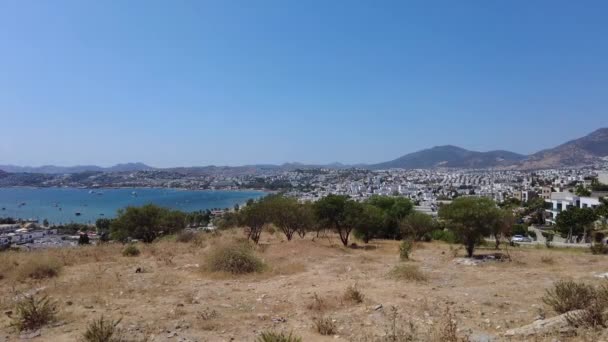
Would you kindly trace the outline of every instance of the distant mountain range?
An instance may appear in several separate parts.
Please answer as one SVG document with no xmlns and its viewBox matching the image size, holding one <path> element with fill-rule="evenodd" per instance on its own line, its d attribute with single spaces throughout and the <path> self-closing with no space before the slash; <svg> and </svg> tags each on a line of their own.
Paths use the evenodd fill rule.
<svg viewBox="0 0 608 342">
<path fill-rule="evenodd" d="M 0 165 L 0 170 L 11 173 L 32 173 L 55 174 L 62 174 L 86 172 L 94 171 L 101 172 L 122 172 L 135 171 L 152 170 L 153 168 L 142 163 L 126 163 L 124 164 L 119 164 L 109 167 L 103 167 L 92 165 L 84 165 L 64 167 L 60 166 L 48 165 L 36 167 L 5 165 Z"/>
<path fill-rule="evenodd" d="M 348 165 L 337 163 L 318 165 L 295 163 L 287 163 L 280 165 L 265 164 L 239 166 L 233 167 L 221 166 L 180 167 L 161 169 L 157 169 L 142 163 L 132 163 L 120 164 L 106 168 L 92 165 L 84 166 L 61 167 L 57 166 L 24 167 L 9 165 L 0 165 L 0 178 L 3 171 L 11 173 L 34 173 L 53 174 L 76 173 L 89 171 L 102 172 L 126 172 L 152 170 L 162 170 L 187 174 L 216 174 L 221 173 L 227 175 L 252 174 L 272 170 L 292 170 L 296 169 L 325 168 L 341 169 L 354 167 L 374 169 L 402 168 L 406 169 L 443 167 L 448 168 L 494 168 L 517 169 L 541 169 L 590 164 L 608 156 L 608 128 L 601 128 L 584 137 L 567 142 L 554 148 L 543 150 L 528 156 L 501 150 L 484 152 L 472 151 L 450 145 L 438 146 L 405 155 L 393 160 L 376 164 L 367 164 Z"/>
</svg>

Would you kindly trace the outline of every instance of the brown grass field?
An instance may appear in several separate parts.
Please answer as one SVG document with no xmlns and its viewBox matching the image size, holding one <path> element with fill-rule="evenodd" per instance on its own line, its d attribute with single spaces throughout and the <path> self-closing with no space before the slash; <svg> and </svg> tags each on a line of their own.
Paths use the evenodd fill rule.
<svg viewBox="0 0 608 342">
<path fill-rule="evenodd" d="M 445 330 L 451 326 L 457 327 L 457 337 L 478 341 L 509 341 L 503 335 L 506 330 L 532 323 L 539 315 L 549 317 L 555 315 L 541 300 L 547 288 L 559 279 L 571 279 L 597 284 L 603 282 L 593 274 L 608 272 L 608 257 L 592 255 L 586 250 L 531 248 L 508 249 L 513 261 L 500 262 L 494 261 L 475 266 L 454 264 L 454 255 L 463 256 L 465 252 L 457 246 L 438 242 L 416 244 L 410 261 L 400 261 L 398 241 L 373 241 L 364 248 L 343 248 L 336 237 L 314 239 L 310 236 L 288 242 L 278 232 L 272 235 L 265 233 L 255 253 L 267 264 L 263 272 L 246 275 L 234 275 L 205 271 L 206 260 L 212 249 L 243 236 L 240 231 L 233 230 L 215 234 L 204 234 L 193 242 L 160 241 L 149 245 L 137 244 L 142 254 L 130 257 L 121 255 L 124 246 L 117 244 L 28 252 L 0 252 L 0 341 L 20 340 L 22 333 L 12 326 L 16 301 L 26 295 L 49 296 L 58 306 L 57 320 L 44 326 L 30 341 L 79 341 L 90 322 L 103 316 L 110 319 L 122 319 L 120 325 L 125 341 L 254 341 L 262 331 L 292 332 L 304 341 L 405 341 L 408 334 L 416 341 L 446 341 Z M 588 341 L 607 340 L 604 332 L 581 331 L 575 336 L 535 336 L 529 341 Z M 334 327 L 328 336 L 318 333 L 316 322 L 324 321 Z M 40 269 L 40 264 L 50 264 L 51 274 L 33 272 Z M 494 253 L 492 249 L 478 249 L 477 254 Z M 402 339 L 391 338 L 398 332 Z"/>
</svg>

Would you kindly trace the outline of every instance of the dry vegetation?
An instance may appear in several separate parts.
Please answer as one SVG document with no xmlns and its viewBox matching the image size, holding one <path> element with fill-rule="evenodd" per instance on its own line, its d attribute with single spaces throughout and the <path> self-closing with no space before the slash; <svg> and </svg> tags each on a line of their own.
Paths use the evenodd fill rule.
<svg viewBox="0 0 608 342">
<path fill-rule="evenodd" d="M 603 286 L 605 281 L 593 275 L 608 272 L 608 257 L 575 250 L 534 248 L 509 250 L 513 262 L 488 262 L 474 267 L 453 263 L 454 255 L 462 256 L 464 251 L 456 246 L 436 242 L 418 245 L 411 252 L 410 261 L 401 261 L 399 241 L 373 241 L 368 248 L 353 249 L 341 247 L 336 237 L 316 239 L 309 237 L 286 242 L 281 234 L 263 234 L 259 247 L 243 243 L 241 231 L 230 230 L 217 233 L 168 239 L 148 245 L 134 245 L 141 253 L 136 257 L 123 256 L 124 245 L 118 244 L 28 252 L 0 252 L 0 340 L 19 340 L 20 331 L 42 327 L 40 335 L 30 341 L 105 341 L 140 341 L 184 340 L 189 341 L 403 341 L 459 341 L 486 338 L 509 341 L 503 334 L 506 330 L 532 323 L 542 311 L 549 317 L 570 308 L 580 307 L 582 301 L 597 308 L 586 320 L 595 322 L 601 331 L 567 336 L 541 336 L 528 340 L 549 341 L 557 338 L 561 341 L 600 340 L 604 321 L 597 318 L 608 299 Z M 577 285 L 558 285 L 569 279 L 586 288 L 573 298 L 567 297 Z M 22 321 L 23 311 L 32 312 L 32 306 L 45 317 Z M 587 290 L 593 292 L 600 300 L 590 299 Z M 495 251 L 481 249 L 477 253 L 491 253 Z"/>
</svg>

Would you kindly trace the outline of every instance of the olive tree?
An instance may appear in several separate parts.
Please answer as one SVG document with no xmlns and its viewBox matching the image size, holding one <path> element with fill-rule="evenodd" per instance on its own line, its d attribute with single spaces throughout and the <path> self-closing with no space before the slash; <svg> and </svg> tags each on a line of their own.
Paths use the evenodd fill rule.
<svg viewBox="0 0 608 342">
<path fill-rule="evenodd" d="M 460 197 L 455 199 L 452 203 L 442 206 L 439 212 L 439 216 L 446 221 L 447 225 L 459 238 L 465 246 L 468 257 L 472 257 L 474 252 L 475 246 L 480 243 L 485 236 L 489 236 L 494 230 L 499 221 L 500 213 L 494 201 L 488 198 L 476 197 Z"/>
</svg>

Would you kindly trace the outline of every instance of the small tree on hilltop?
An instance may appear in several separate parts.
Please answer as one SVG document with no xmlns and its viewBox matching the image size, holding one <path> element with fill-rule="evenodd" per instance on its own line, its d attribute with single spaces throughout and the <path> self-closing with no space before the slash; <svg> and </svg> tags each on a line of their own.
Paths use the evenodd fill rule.
<svg viewBox="0 0 608 342">
<path fill-rule="evenodd" d="M 489 236 L 495 228 L 499 221 L 500 213 L 497 208 L 495 202 L 488 198 L 476 197 L 459 197 L 449 204 L 445 205 L 440 208 L 439 215 L 442 219 L 446 220 L 449 228 L 455 232 L 455 233 L 465 245 L 468 257 L 472 257 L 474 252 L 475 246 L 480 243 L 485 236 Z"/>
<path fill-rule="evenodd" d="M 141 207 L 129 207 L 119 210 L 117 218 L 111 221 L 110 228 L 112 237 L 117 240 L 122 241 L 126 241 L 129 237 L 141 240 L 146 243 L 150 243 L 160 236 L 175 233 L 186 227 L 186 215 L 179 211 L 166 209 L 152 204 L 148 204 Z"/>
</svg>

